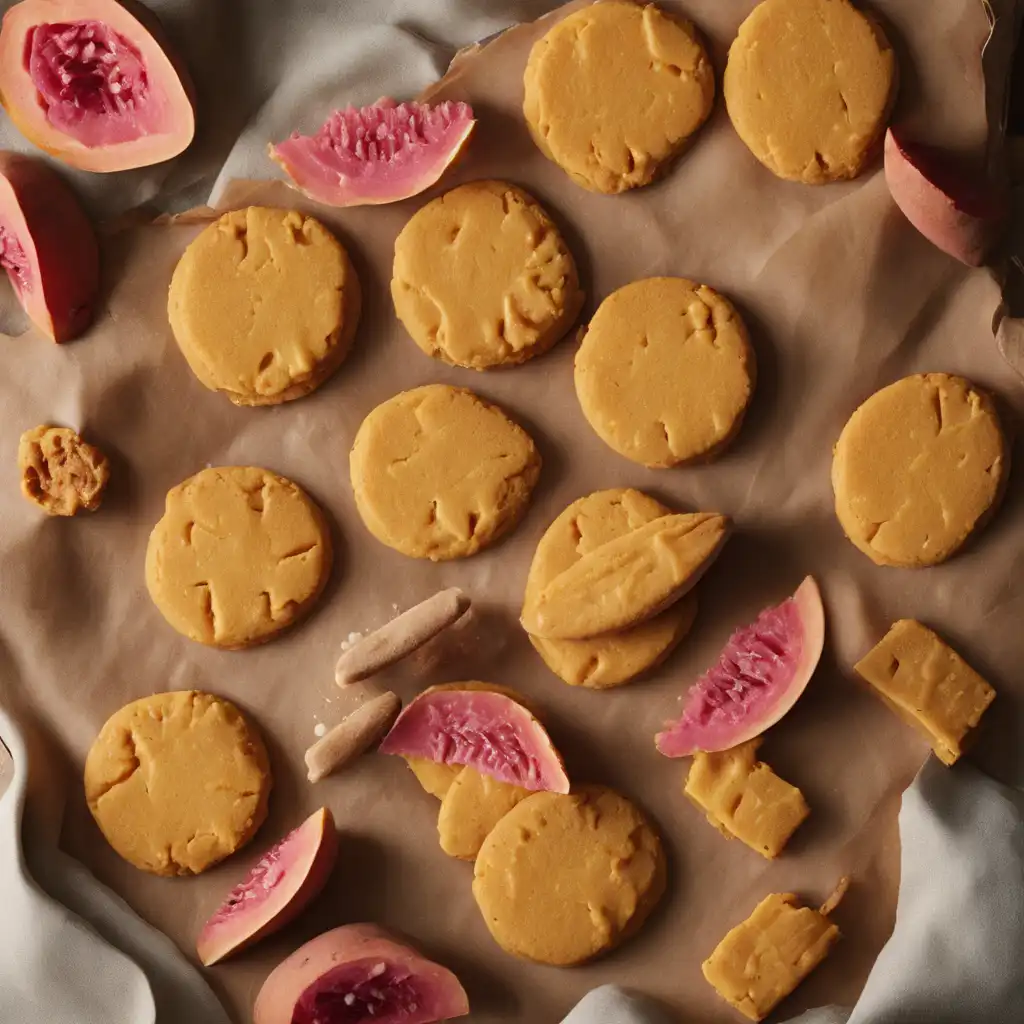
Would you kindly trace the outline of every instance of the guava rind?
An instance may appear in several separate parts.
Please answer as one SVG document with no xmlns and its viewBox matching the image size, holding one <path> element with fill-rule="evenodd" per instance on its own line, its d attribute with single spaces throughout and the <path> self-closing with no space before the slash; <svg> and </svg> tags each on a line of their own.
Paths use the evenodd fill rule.
<svg viewBox="0 0 1024 1024">
<path fill-rule="evenodd" d="M 332 814 L 328 808 L 321 808 L 266 853 L 242 883 L 235 887 L 200 932 L 196 947 L 200 962 L 209 966 L 277 931 L 296 917 L 323 888 L 336 862 L 338 839 Z M 263 895 L 246 904 L 254 886 L 262 887 Z"/>
<path fill-rule="evenodd" d="M 718 663 L 689 690 L 681 717 L 670 724 L 654 738 L 659 752 L 673 758 L 701 752 L 711 753 L 729 749 L 756 737 L 780 720 L 793 706 L 804 691 L 820 659 L 824 641 L 824 613 L 819 588 L 812 577 L 806 577 L 792 597 L 762 612 L 754 623 L 735 632 L 724 649 Z"/>
</svg>

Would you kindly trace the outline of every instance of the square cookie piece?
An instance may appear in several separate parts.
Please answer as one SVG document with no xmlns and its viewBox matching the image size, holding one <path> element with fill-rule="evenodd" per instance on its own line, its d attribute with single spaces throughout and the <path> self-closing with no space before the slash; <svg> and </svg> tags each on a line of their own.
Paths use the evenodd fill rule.
<svg viewBox="0 0 1024 1024">
<path fill-rule="evenodd" d="M 895 623 L 883 639 L 855 666 L 855 670 L 897 714 L 927 737 L 936 755 L 947 765 L 953 765 L 964 751 L 965 741 L 995 697 L 994 689 L 933 631 L 915 620 L 900 620 Z"/>
<path fill-rule="evenodd" d="M 699 753 L 695 755 L 683 791 L 707 816 L 708 820 L 729 838 L 737 838 L 770 860 L 779 855 L 792 834 L 809 814 L 809 809 L 800 790 L 779 777 L 766 763 L 755 760 L 762 739 L 756 738 L 734 748 L 716 753 Z"/>
<path fill-rule="evenodd" d="M 784 998 L 793 991 L 824 958 L 839 936 L 839 929 L 820 911 L 800 905 L 794 894 L 771 894 L 760 903 L 749 918 L 729 932 L 702 966 L 704 976 L 722 998 L 750 1020 L 760 1021 Z"/>
</svg>

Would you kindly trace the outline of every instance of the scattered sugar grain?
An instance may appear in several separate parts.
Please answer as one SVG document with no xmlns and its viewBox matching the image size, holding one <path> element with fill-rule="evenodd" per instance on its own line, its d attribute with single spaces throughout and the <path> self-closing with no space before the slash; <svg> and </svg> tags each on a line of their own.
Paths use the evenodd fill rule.
<svg viewBox="0 0 1024 1024">
<path fill-rule="evenodd" d="M 315 736 L 319 738 L 324 736 L 326 734 L 327 730 L 326 724 L 322 722 L 318 722 L 314 728 L 314 732 Z"/>
</svg>

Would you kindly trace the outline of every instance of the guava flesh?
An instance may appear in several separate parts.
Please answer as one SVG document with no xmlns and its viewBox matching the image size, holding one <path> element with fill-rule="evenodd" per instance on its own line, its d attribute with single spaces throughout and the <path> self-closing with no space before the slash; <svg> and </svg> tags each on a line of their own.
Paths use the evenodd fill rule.
<svg viewBox="0 0 1024 1024">
<path fill-rule="evenodd" d="M 268 851 L 255 865 L 246 879 L 234 887 L 207 924 L 212 926 L 230 918 L 241 909 L 247 910 L 255 908 L 264 903 L 285 878 L 287 873 L 281 862 L 283 851 L 300 830 L 296 829 Z"/>
<path fill-rule="evenodd" d="M 19 295 L 29 287 L 29 264 L 25 253 L 16 236 L 7 225 L 0 222 L 0 268 L 6 272 L 15 290 Z"/>
<path fill-rule="evenodd" d="M 291 1024 L 361 1024 L 371 1021 L 381 1024 L 424 1024 L 435 1021 L 438 1009 L 421 987 L 421 979 L 406 967 L 374 958 L 369 958 L 340 965 L 328 971 L 303 991 L 295 1005 Z"/>
</svg>

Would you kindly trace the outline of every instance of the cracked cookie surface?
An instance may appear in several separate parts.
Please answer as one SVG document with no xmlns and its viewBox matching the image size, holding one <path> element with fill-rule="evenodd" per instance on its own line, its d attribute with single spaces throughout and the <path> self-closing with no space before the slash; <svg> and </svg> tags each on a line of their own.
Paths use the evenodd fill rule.
<svg viewBox="0 0 1024 1024">
<path fill-rule="evenodd" d="M 59 516 L 72 516 L 83 510 L 94 511 L 100 506 L 110 473 L 107 457 L 98 449 L 84 441 L 76 432 L 68 428 L 41 425 L 23 433 L 19 441 L 18 460 L 23 495 L 50 515 Z"/>
<path fill-rule="evenodd" d="M 356 274 L 343 245 L 320 222 L 300 212 L 251 206 L 227 213 L 204 229 L 186 249 L 174 271 L 169 291 L 168 314 L 173 334 L 192 371 L 205 387 L 222 392 L 237 405 L 274 405 L 309 394 L 335 372 L 348 354 L 360 316 L 361 294 Z"/>
<path fill-rule="evenodd" d="M 358 430 L 350 456 L 351 479 L 357 508 L 368 530 L 381 542 L 410 557 L 445 560 L 469 556 L 493 543 L 514 527 L 524 513 L 540 472 L 541 458 L 528 434 L 497 408 L 467 390 L 443 385 L 428 385 L 398 394 L 371 411 Z"/>
<path fill-rule="evenodd" d="M 319 508 L 296 484 L 267 470 L 253 467 L 221 467 L 206 469 L 176 486 L 167 495 L 164 514 L 151 533 L 146 554 L 146 582 L 151 597 L 168 622 L 183 635 L 210 646 L 232 649 L 264 642 L 303 617 L 315 603 L 330 574 L 332 551 L 329 528 Z"/>
<path fill-rule="evenodd" d="M 592 191 L 613 194 L 650 183 L 702 125 L 713 107 L 715 87 L 713 67 L 694 27 L 684 19 L 666 14 L 653 5 L 611 1 L 586 7 L 558 23 L 532 47 L 524 77 L 524 115 L 538 148 L 579 184 Z"/>
<path fill-rule="evenodd" d="M 132 702 L 113 714 L 94 741 L 85 762 L 84 783 L 87 803 L 106 840 L 120 856 L 138 868 L 159 875 L 199 874 L 248 843 L 265 819 L 272 781 L 267 754 L 260 734 L 234 704 L 210 694 L 190 690 L 157 694 Z"/>
<path fill-rule="evenodd" d="M 421 350 L 449 364 L 480 370 L 519 364 L 548 350 L 567 332 L 579 314 L 583 301 L 575 262 L 554 223 L 535 200 L 520 189 L 500 181 L 475 181 L 459 187 L 428 203 L 412 217 L 397 237 L 391 288 L 396 314 Z"/>
<path fill-rule="evenodd" d="M 755 386 L 755 358 L 744 323 L 730 302 L 712 289 L 682 278 L 657 277 L 631 282 L 603 300 L 585 332 L 575 358 L 575 388 L 585 417 L 604 442 L 623 456 L 653 469 L 710 459 L 723 450 L 739 430 Z"/>
<path fill-rule="evenodd" d="M 763 0 L 743 22 L 729 52 L 723 87 L 728 114 L 740 138 L 762 164 L 782 179 L 817 184 L 856 177 L 877 151 L 896 95 L 898 76 L 895 54 L 877 22 L 845 0 Z"/>
<path fill-rule="evenodd" d="M 832 475 L 836 514 L 848 538 L 878 565 L 921 567 L 940 563 L 954 554 L 994 511 L 1003 492 L 1009 469 L 1009 452 L 992 399 L 963 378 L 938 372 L 909 376 L 876 392 L 853 413 L 835 446 Z"/>
</svg>

